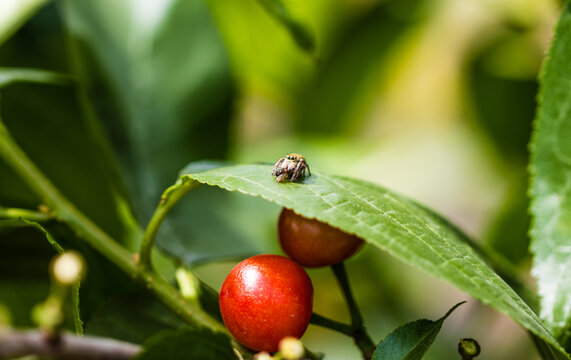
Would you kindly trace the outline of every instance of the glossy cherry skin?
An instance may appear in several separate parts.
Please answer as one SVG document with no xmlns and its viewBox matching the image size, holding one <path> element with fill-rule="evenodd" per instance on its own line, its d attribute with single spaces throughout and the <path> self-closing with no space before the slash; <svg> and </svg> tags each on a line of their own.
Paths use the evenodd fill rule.
<svg viewBox="0 0 571 360">
<path fill-rule="evenodd" d="M 289 209 L 283 208 L 278 221 L 278 235 L 280 244 L 284 252 L 291 258 L 300 264 L 307 267 L 320 267 L 329 266 L 340 262 L 348 258 L 361 248 L 364 243 L 363 240 L 356 236 L 348 234 L 338 229 L 314 219 L 310 219 L 300 216 Z"/>
<path fill-rule="evenodd" d="M 221 288 L 219 300 L 221 313 L 224 323 L 232 335 L 243 345 L 253 350 L 273 352 L 278 350 L 279 341 L 288 335 L 299 339 L 307 328 L 312 313 L 313 297 L 313 288 L 310 278 L 302 267 L 293 261 L 282 256 L 276 255 L 256 255 L 237 264 L 227 276 Z"/>
</svg>

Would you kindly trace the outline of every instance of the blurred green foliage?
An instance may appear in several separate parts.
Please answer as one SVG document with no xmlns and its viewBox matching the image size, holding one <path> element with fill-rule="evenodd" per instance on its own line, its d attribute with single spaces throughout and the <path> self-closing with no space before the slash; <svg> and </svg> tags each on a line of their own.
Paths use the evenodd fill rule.
<svg viewBox="0 0 571 360">
<path fill-rule="evenodd" d="M 540 60 L 548 44 L 557 9 L 556 1 L 419 1 L 283 0 L 283 6 L 313 39 L 315 46 L 311 53 L 297 44 L 289 31 L 257 1 L 192 0 L 137 1 L 131 0 L 60 0 L 14 14 L 10 24 L 23 24 L 0 35 L 0 67 L 36 68 L 70 74 L 76 82 L 71 86 L 19 84 L 0 89 L 0 116 L 17 141 L 60 190 L 103 229 L 134 251 L 141 235 L 136 224 L 145 225 L 163 190 L 177 179 L 179 171 L 193 159 L 223 159 L 242 162 L 273 162 L 288 152 L 302 152 L 315 169 L 371 180 L 413 197 L 444 214 L 525 271 L 528 262 L 528 225 L 525 166 Z M 213 255 L 242 256 L 255 252 L 280 252 L 275 237 L 275 221 L 280 208 L 264 201 L 204 188 L 196 191 L 177 206 L 159 233 L 158 246 L 185 264 Z M 436 318 L 451 304 L 467 296 L 369 248 L 347 264 L 373 336 L 379 340 L 398 325 L 422 317 Z M 0 229 L 0 303 L 9 307 L 15 325 L 30 326 L 29 311 L 48 291 L 47 263 L 54 253 L 41 235 L 28 229 Z M 52 221 L 45 225 L 65 248 L 79 248 L 86 258 L 89 272 L 82 286 L 82 317 L 89 332 L 89 320 L 101 325 L 121 308 L 116 299 L 128 299 L 134 290 L 130 280 L 84 244 L 63 225 Z M 524 333 L 508 321 L 473 304 L 473 314 L 488 314 L 487 320 L 448 321 L 452 329 L 469 332 L 462 336 L 478 338 L 488 359 L 531 359 L 535 356 Z M 4 162 L 0 161 L 0 206 L 37 209 L 39 200 Z M 316 286 L 316 305 L 335 318 L 343 306 L 326 271 L 312 271 Z M 329 348 L 330 359 L 355 356 L 354 350 L 328 333 L 310 330 L 306 337 L 309 347 Z M 429 359 L 452 358 L 458 334 L 447 330 L 425 357 Z M 222 275 L 206 266 L 198 270 L 216 289 Z M 499 334 L 488 331 L 489 323 L 508 327 L 514 338 L 498 340 Z M 102 325 L 96 333 L 114 335 Z"/>
</svg>

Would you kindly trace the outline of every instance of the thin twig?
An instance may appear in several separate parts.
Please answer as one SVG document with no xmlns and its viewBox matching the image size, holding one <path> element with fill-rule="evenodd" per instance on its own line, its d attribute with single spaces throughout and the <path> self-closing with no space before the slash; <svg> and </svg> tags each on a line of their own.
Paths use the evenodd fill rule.
<svg viewBox="0 0 571 360">
<path fill-rule="evenodd" d="M 186 193 L 200 185 L 200 183 L 186 178 L 182 178 L 173 185 L 165 190 L 161 197 L 161 199 L 147 226 L 140 246 L 139 257 L 140 266 L 146 271 L 151 272 L 153 271 L 151 260 L 151 254 L 159 228 L 162 223 L 172 208 Z"/>
<path fill-rule="evenodd" d="M 60 333 L 54 336 L 40 330 L 22 331 L 7 330 L 0 332 L 0 359 L 6 359 L 31 355 L 36 355 L 59 359 L 73 359 L 96 360 L 102 359 L 111 360 L 117 360 L 130 359 L 141 351 L 141 347 L 138 345 L 107 338 L 88 336 L 80 337 L 67 333 Z"/>
<path fill-rule="evenodd" d="M 353 326 L 339 322 L 328 318 L 323 316 L 316 313 L 313 313 L 310 320 L 310 323 L 316 325 L 331 329 L 340 333 L 350 336 L 352 336 L 353 332 Z"/>
<path fill-rule="evenodd" d="M 366 330 L 361 313 L 353 295 L 351 290 L 349 281 L 344 264 L 343 262 L 331 266 L 331 267 L 336 277 L 348 306 L 351 318 L 352 336 L 356 345 L 360 350 L 365 360 L 371 359 L 373 352 L 376 348 L 375 344 Z"/>
<path fill-rule="evenodd" d="M 55 218 L 53 214 L 36 211 L 27 209 L 17 208 L 10 208 L 0 207 L 0 218 L 18 219 L 19 218 L 25 219 L 30 221 L 41 222 L 46 222 L 54 219 Z"/>
</svg>

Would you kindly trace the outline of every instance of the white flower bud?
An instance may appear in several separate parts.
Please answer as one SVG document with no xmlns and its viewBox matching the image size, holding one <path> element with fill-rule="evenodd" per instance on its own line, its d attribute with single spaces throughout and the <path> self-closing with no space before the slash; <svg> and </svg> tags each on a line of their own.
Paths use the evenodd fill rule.
<svg viewBox="0 0 571 360">
<path fill-rule="evenodd" d="M 303 345 L 300 340 L 289 336 L 282 339 L 279 344 L 279 350 L 282 357 L 287 360 L 296 360 L 301 358 L 305 354 L 305 350 Z"/>
<path fill-rule="evenodd" d="M 267 352 L 265 351 L 257 353 L 254 357 L 254 360 L 271 360 L 274 358 Z"/>
<path fill-rule="evenodd" d="M 79 253 L 73 251 L 69 251 L 64 253 L 56 258 L 53 263 L 52 268 L 52 272 L 55 280 L 60 283 L 64 285 L 71 285 L 78 281 L 80 276 L 83 271 L 84 263 L 83 259 Z"/>
</svg>

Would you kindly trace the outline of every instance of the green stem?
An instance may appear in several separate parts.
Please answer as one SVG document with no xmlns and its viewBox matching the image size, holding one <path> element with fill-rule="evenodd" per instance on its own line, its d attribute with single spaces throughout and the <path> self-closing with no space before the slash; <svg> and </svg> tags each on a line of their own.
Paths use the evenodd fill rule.
<svg viewBox="0 0 571 360">
<path fill-rule="evenodd" d="M 27 156 L 12 138 L 0 119 L 0 155 L 22 178 L 30 187 L 54 213 L 57 218 L 64 222 L 96 250 L 129 275 L 145 283 L 147 287 L 153 291 L 159 299 L 173 311 L 190 323 L 198 323 L 220 332 L 228 331 L 218 322 L 202 311 L 200 307 L 194 305 L 184 299 L 176 289 L 155 273 L 148 271 L 136 265 L 133 255 L 115 241 L 69 202 Z"/>
<path fill-rule="evenodd" d="M 183 177 L 173 185 L 165 190 L 161 197 L 160 201 L 146 228 L 140 248 L 139 253 L 139 261 L 142 268 L 147 271 L 153 271 L 151 256 L 152 249 L 154 245 L 156 236 L 162 223 L 172 208 L 186 193 L 200 185 L 198 182 Z"/>
<path fill-rule="evenodd" d="M 352 325 L 354 329 L 359 328 L 363 326 L 363 319 L 357 304 L 352 293 L 349 282 L 345 267 L 343 262 L 331 266 L 336 277 L 346 301 L 350 312 L 351 320 Z"/>
<path fill-rule="evenodd" d="M 53 214 L 30 210 L 26 209 L 16 208 L 8 208 L 0 207 L 0 218 L 5 218 L 16 219 L 20 218 L 31 221 L 38 222 L 46 222 L 54 219 Z"/>
<path fill-rule="evenodd" d="M 351 318 L 351 328 L 352 332 L 351 335 L 353 338 L 355 343 L 360 350 L 363 356 L 363 358 L 367 360 L 371 358 L 376 346 L 370 336 L 367 332 L 364 325 L 363 318 L 351 290 L 350 285 L 344 264 L 343 262 L 336 264 L 331 267 L 336 277 L 348 306 Z"/>
<path fill-rule="evenodd" d="M 315 325 L 322 326 L 346 335 L 352 336 L 354 331 L 353 326 L 336 321 L 315 313 L 313 313 L 311 317 L 310 322 Z"/>
</svg>

